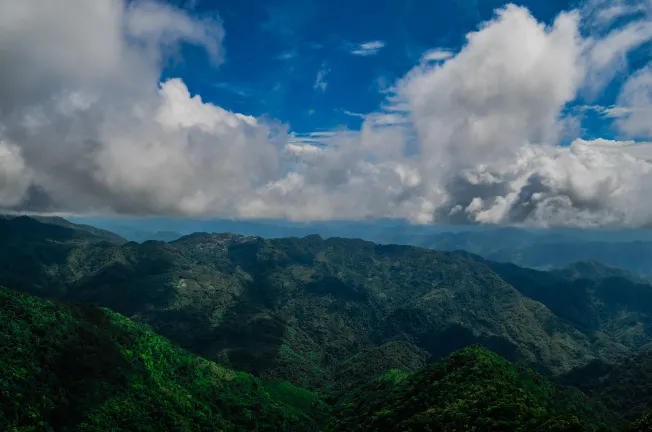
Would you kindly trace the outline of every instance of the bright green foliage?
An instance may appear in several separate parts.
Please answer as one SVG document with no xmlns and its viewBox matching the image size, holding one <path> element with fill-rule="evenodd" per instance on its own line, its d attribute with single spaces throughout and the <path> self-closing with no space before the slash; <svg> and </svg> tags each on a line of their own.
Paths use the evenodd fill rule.
<svg viewBox="0 0 652 432">
<path fill-rule="evenodd" d="M 336 417 L 330 425 L 330 430 L 369 431 L 524 431 L 591 431 L 612 430 L 618 422 L 606 409 L 592 402 L 578 391 L 557 386 L 531 370 L 513 365 L 492 352 L 476 345 L 459 351 L 417 373 L 409 375 L 396 371 L 389 372 L 341 398 L 336 408 Z"/>
<path fill-rule="evenodd" d="M 248 374 L 231 371 L 176 347 L 147 328 L 109 310 L 65 305 L 0 288 L 0 384 L 0 430 L 5 431 L 198 431 L 251 431 L 316 430 L 310 415 L 318 415 L 323 406 L 306 390 L 296 388 L 288 384 L 265 384 Z"/>
</svg>

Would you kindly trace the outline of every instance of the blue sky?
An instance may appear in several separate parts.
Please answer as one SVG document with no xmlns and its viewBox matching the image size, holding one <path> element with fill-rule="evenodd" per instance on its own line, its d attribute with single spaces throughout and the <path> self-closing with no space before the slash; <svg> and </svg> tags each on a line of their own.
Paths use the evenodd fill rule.
<svg viewBox="0 0 652 432">
<path fill-rule="evenodd" d="M 328 1 L 180 0 L 63 0 L 45 4 L 40 0 L 0 0 L 0 77 L 0 210 L 83 215 L 209 217 L 244 219 L 287 219 L 297 221 L 404 219 L 412 223 L 497 224 L 539 226 L 652 226 L 652 0 L 519 1 L 510 3 L 487 0 Z"/>
<path fill-rule="evenodd" d="M 266 115 L 290 124 L 292 131 L 304 133 L 344 126 L 354 129 L 361 127 L 362 119 L 345 113 L 368 113 L 378 109 L 386 96 L 382 91 L 416 65 L 424 51 L 435 48 L 444 48 L 456 51 L 464 44 L 466 34 L 477 29 L 479 24 L 493 17 L 495 10 L 507 2 L 491 0 L 418 0 L 398 1 L 386 0 L 326 1 L 304 0 L 271 1 L 253 0 L 228 1 L 222 0 L 201 0 L 175 3 L 192 9 L 196 15 L 219 14 L 226 32 L 224 43 L 226 55 L 225 62 L 218 68 L 213 68 L 199 49 L 193 48 L 184 53 L 183 60 L 165 71 L 166 76 L 181 76 L 192 92 L 202 95 L 203 99 L 233 111 L 258 116 Z M 511 3 L 526 6 L 538 20 L 550 24 L 560 11 L 575 7 L 578 2 L 563 0 L 531 0 Z M 364 55 L 351 54 L 359 45 L 380 40 L 385 45 L 374 54 Z M 600 116 L 591 116 L 586 126 L 600 131 L 587 131 L 587 137 L 613 134 L 601 125 Z M 325 88 L 314 88 L 319 71 L 327 71 L 324 76 Z"/>
</svg>

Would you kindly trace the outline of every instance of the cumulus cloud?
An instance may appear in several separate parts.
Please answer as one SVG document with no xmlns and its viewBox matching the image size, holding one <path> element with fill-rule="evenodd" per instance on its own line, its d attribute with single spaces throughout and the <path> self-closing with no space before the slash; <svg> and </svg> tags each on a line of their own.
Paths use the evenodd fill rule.
<svg viewBox="0 0 652 432">
<path fill-rule="evenodd" d="M 578 11 L 560 14 L 550 27 L 540 23 L 523 7 L 508 6 L 498 11 L 494 19 L 467 36 L 467 43 L 459 53 L 436 63 L 422 62 L 396 84 L 391 102 L 384 111 L 365 115 L 365 128 L 376 131 L 374 151 L 403 138 L 403 146 L 400 150 L 370 157 L 368 152 L 338 161 L 350 168 L 342 179 L 357 178 L 386 205 L 376 210 L 364 198 L 357 209 L 372 215 L 375 210 L 421 222 L 487 223 L 590 226 L 625 224 L 635 226 L 647 224 L 652 217 L 652 208 L 644 204 L 650 179 L 650 148 L 647 142 L 576 139 L 570 146 L 559 146 L 560 139 L 573 123 L 573 117 L 564 117 L 565 108 L 588 86 L 595 85 L 596 73 L 614 75 L 614 59 L 633 50 L 644 38 L 618 40 L 632 28 L 645 29 L 646 21 L 632 21 L 623 29 L 609 31 L 602 37 L 581 35 L 580 28 L 585 15 Z M 645 108 L 649 107 L 647 69 L 633 76 L 624 87 L 618 103 L 627 112 L 620 130 L 650 136 Z M 380 128 L 377 119 L 392 119 L 388 124 L 405 126 L 398 119 L 409 119 L 411 127 Z M 294 177 L 293 189 L 283 189 L 285 194 L 305 183 L 305 178 Z M 374 160 L 374 170 L 362 170 L 368 160 Z M 400 131 L 401 135 L 383 140 L 383 135 Z M 385 189 L 376 188 L 382 171 Z M 322 191 L 313 190 L 311 196 L 329 196 Z M 416 147 L 414 156 L 405 151 L 411 144 Z M 410 181 L 398 172 L 411 172 Z M 351 166 L 351 160 L 358 160 L 359 164 Z"/>
<path fill-rule="evenodd" d="M 184 42 L 203 47 L 216 65 L 221 61 L 223 29 L 218 21 L 193 18 L 185 12 L 167 5 L 146 1 L 126 3 L 112 0 L 63 0 L 51 5 L 35 0 L 17 2 L 2 0 L 0 23 L 0 151 L 3 168 L 0 195 L 2 207 L 40 211 L 111 211 L 140 214 L 162 213 L 177 214 L 198 214 L 214 211 L 219 206 L 223 212 L 233 212 L 247 191 L 265 183 L 278 168 L 278 153 L 271 135 L 275 127 L 262 124 L 252 117 L 229 112 L 191 96 L 183 81 L 174 79 L 158 84 L 165 59 Z"/>
<path fill-rule="evenodd" d="M 561 13 L 550 28 L 537 22 L 526 9 L 508 5 L 478 31 L 467 36 L 467 43 L 460 53 L 440 65 L 420 65 L 399 83 L 397 91 L 409 103 L 411 116 L 419 137 L 421 172 L 428 173 L 423 197 L 430 208 L 434 208 L 432 221 L 591 226 L 610 224 L 643 225 L 652 217 L 652 208 L 641 203 L 650 183 L 647 144 L 576 140 L 568 147 L 558 147 L 559 138 L 572 118 L 563 117 L 564 107 L 577 98 L 578 92 L 594 82 L 595 72 L 613 74 L 612 59 L 626 54 L 647 35 L 639 35 L 635 41 L 617 39 L 633 26 L 646 29 L 647 21 L 632 22 L 623 30 L 613 30 L 603 38 L 582 38 L 579 31 L 581 16 L 579 12 Z M 646 70 L 631 78 L 623 90 L 619 105 L 629 107 L 630 112 L 622 121 L 621 130 L 650 136 L 645 107 L 650 107 L 649 88 Z"/>
<path fill-rule="evenodd" d="M 224 56 L 221 44 L 224 33 L 219 20 L 197 18 L 181 10 L 151 1 L 60 0 L 55 7 L 36 0 L 0 0 L 0 177 L 0 208 L 19 210 L 280 218 L 299 220 L 398 217 L 422 223 L 439 222 L 593 226 L 606 225 L 643 226 L 652 222 L 652 206 L 647 204 L 652 181 L 651 65 L 631 74 L 613 107 L 600 111 L 613 117 L 622 141 L 573 139 L 571 145 L 559 145 L 574 128 L 576 119 L 564 113 L 582 94 L 598 91 L 628 68 L 626 56 L 651 39 L 646 2 L 639 3 L 640 12 L 607 10 L 608 4 L 593 1 L 593 9 L 561 13 L 549 27 L 539 21 L 526 9 L 511 5 L 498 10 L 494 18 L 467 35 L 465 45 L 455 52 L 430 50 L 419 64 L 387 90 L 387 100 L 378 111 L 360 115 L 364 123 L 359 130 L 340 129 L 303 134 L 287 133 L 284 124 L 227 111 L 192 94 L 180 78 L 159 82 L 165 63 L 185 43 L 199 45 L 218 67 Z M 357 47 L 377 52 L 385 45 L 377 40 Z M 315 88 L 325 90 L 325 66 L 316 77 Z M 625 15 L 629 19 L 617 28 L 610 25 Z"/>
</svg>

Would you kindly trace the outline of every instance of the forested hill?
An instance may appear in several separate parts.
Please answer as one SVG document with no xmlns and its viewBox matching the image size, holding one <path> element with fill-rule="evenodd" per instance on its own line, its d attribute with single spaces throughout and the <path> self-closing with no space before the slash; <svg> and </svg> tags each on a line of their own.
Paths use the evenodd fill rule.
<svg viewBox="0 0 652 432">
<path fill-rule="evenodd" d="M 36 294 L 107 307 L 152 327 L 184 348 L 230 367 L 251 372 L 266 379 L 287 379 L 297 385 L 323 387 L 341 377 L 343 386 L 355 365 L 354 356 L 363 356 L 380 371 L 395 367 L 415 368 L 470 344 L 480 343 L 517 362 L 551 374 L 563 373 L 597 358 L 613 361 L 635 350 L 614 337 L 581 330 L 543 304 L 523 295 L 486 265 L 455 254 L 407 246 L 379 245 L 367 241 L 313 236 L 302 238 L 266 239 L 225 234 L 194 234 L 170 243 L 158 242 L 115 244 L 104 241 L 82 241 L 51 238 L 47 231 L 41 240 L 28 236 L 29 240 L 0 243 L 0 283 Z M 20 239 L 19 230 L 10 235 Z M 61 228 L 43 224 L 46 229 Z"/>
<path fill-rule="evenodd" d="M 6 242 L 14 242 L 18 244 L 27 244 L 33 241 L 42 241 L 46 239 L 52 241 L 65 242 L 107 242 L 119 245 L 127 242 L 127 240 L 112 232 L 94 227 L 89 225 L 78 224 L 74 224 L 61 217 L 22 216 L 0 215 L 0 237 Z"/>
<path fill-rule="evenodd" d="M 491 431 L 503 430 L 513 432 L 550 431 L 610 431 L 621 423 L 617 416 L 604 407 L 588 398 L 576 389 L 557 386 L 532 371 L 513 365 L 484 348 L 474 346 L 463 349 L 413 374 L 397 370 L 389 371 L 343 396 L 333 410 L 335 415 L 331 422 L 332 430 L 371 431 Z"/>
<path fill-rule="evenodd" d="M 652 288 L 646 280 L 621 269 L 603 265 L 596 262 L 587 262 L 577 263 L 564 269 L 547 272 L 524 268 L 508 263 L 493 262 L 465 252 L 455 253 L 483 264 L 488 267 L 523 295 L 542 303 L 558 317 L 584 333 L 596 337 L 605 337 L 635 352 L 646 349 L 652 341 L 652 329 L 649 324 L 652 320 Z"/>
<path fill-rule="evenodd" d="M 306 390 L 295 388 L 288 384 L 264 383 L 248 374 L 232 371 L 184 351 L 146 328 L 108 310 L 62 304 L 0 288 L 0 404 L 0 431 L 64 431 L 238 431 L 242 430 L 275 431 L 284 430 L 315 431 L 324 404 L 312 405 L 317 398 Z"/>
<path fill-rule="evenodd" d="M 195 233 L 173 242 L 112 243 L 82 227 L 68 227 L 23 217 L 2 221 L 6 228 L 0 231 L 0 284 L 40 295 L 107 307 L 145 324 L 191 351 L 228 366 L 271 379 L 287 379 L 297 385 L 321 387 L 334 382 L 348 383 L 350 375 L 366 377 L 392 367 L 414 369 L 472 343 L 481 343 L 508 358 L 548 374 L 562 374 L 596 359 L 612 362 L 635 352 L 652 340 L 648 327 L 643 324 L 652 309 L 643 299 L 650 286 L 623 278 L 614 286 L 612 276 L 586 278 L 532 270 L 482 260 L 477 257 L 407 246 L 379 245 L 367 241 L 313 236 L 301 238 L 267 239 L 226 234 Z M 364 358 L 372 371 L 361 374 L 356 358 Z M 623 311 L 636 307 L 637 314 L 623 320 Z"/>
<path fill-rule="evenodd" d="M 0 288 L 0 324 L 4 330 L 0 335 L 0 429 L 10 431 L 72 432 L 141 431 L 321 431 L 330 432 L 403 430 L 422 431 L 438 430 L 447 431 L 475 430 L 490 431 L 615 431 L 624 424 L 617 415 L 573 389 L 560 388 L 533 372 L 511 364 L 484 348 L 469 347 L 414 374 L 399 370 L 390 370 L 348 391 L 317 394 L 282 382 L 263 382 L 246 373 L 235 372 L 184 351 L 145 327 L 110 311 L 50 301 Z"/>
</svg>

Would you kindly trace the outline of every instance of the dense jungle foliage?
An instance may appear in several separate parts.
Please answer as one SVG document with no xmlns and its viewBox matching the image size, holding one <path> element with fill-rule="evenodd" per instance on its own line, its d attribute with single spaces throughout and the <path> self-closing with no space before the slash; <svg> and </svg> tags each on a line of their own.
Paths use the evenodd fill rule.
<svg viewBox="0 0 652 432">
<path fill-rule="evenodd" d="M 339 400 L 335 410 L 336 414 L 331 425 L 332 430 L 367 431 L 429 431 L 571 431 L 611 431 L 618 422 L 613 414 L 589 399 L 578 390 L 557 386 L 531 370 L 511 364 L 495 354 L 479 346 L 471 346 L 463 349 L 413 374 L 397 370 L 391 370 L 374 380 L 345 395 Z"/>
<path fill-rule="evenodd" d="M 184 351 L 145 327 L 109 310 L 67 305 L 0 288 L 0 377 L 0 431 L 186 431 L 247 430 L 251 431 L 316 430 L 315 420 L 323 406 L 311 392 L 287 384 L 265 383 L 245 373 L 232 371 Z"/>
</svg>

